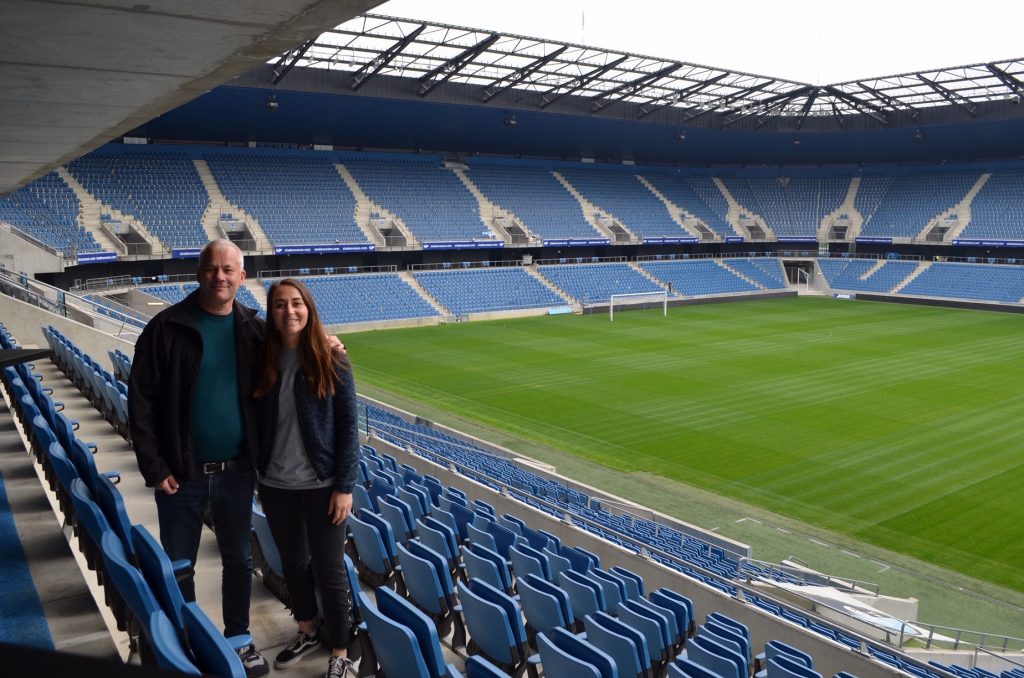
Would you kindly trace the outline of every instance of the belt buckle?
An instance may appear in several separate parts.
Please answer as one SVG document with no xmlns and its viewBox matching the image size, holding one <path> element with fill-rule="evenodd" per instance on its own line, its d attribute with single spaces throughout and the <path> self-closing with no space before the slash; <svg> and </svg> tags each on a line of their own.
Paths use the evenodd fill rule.
<svg viewBox="0 0 1024 678">
<path fill-rule="evenodd" d="M 220 461 L 222 462 L 211 462 L 203 463 L 201 469 L 206 476 L 226 469 L 228 465 L 228 462 Z"/>
</svg>

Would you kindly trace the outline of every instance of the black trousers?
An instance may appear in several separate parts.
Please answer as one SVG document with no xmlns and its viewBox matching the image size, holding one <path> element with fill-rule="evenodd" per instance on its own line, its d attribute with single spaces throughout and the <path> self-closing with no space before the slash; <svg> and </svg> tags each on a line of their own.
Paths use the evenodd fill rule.
<svg viewBox="0 0 1024 678">
<path fill-rule="evenodd" d="M 284 490 L 260 484 L 260 497 L 274 540 L 281 554 L 285 580 L 289 591 L 293 616 L 298 622 L 316 619 L 318 612 L 316 591 L 319 587 L 324 622 L 320 631 L 320 639 L 333 650 L 347 647 L 352 625 L 352 601 L 348 576 L 344 563 L 345 525 L 335 526 L 330 521 L 328 511 L 332 488 L 304 490 Z"/>
</svg>

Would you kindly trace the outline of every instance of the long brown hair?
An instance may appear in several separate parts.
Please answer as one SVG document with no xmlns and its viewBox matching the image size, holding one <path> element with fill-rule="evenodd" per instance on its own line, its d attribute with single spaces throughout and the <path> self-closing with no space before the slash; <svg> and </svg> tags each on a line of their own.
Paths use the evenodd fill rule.
<svg viewBox="0 0 1024 678">
<path fill-rule="evenodd" d="M 335 371 L 337 366 L 348 370 L 348 362 L 341 351 L 332 351 L 310 290 L 301 281 L 286 277 L 272 284 L 267 293 L 268 319 L 265 325 L 265 336 L 259 359 L 261 376 L 259 385 L 254 395 L 259 397 L 269 392 L 279 378 L 279 359 L 283 344 L 281 334 L 273 321 L 273 305 L 276 292 L 283 286 L 289 286 L 297 290 L 307 309 L 307 323 L 299 335 L 298 351 L 301 367 L 306 375 L 311 394 L 321 400 L 335 393 Z"/>
</svg>

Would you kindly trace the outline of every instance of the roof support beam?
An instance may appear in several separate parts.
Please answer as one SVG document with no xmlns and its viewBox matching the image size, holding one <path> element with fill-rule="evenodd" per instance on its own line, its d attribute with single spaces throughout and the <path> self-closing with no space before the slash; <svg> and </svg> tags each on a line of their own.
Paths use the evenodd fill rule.
<svg viewBox="0 0 1024 678">
<path fill-rule="evenodd" d="M 1012 75 L 1008 73 L 994 64 L 990 63 L 985 65 L 989 71 L 1018 96 L 1024 96 L 1024 83 Z"/>
<path fill-rule="evenodd" d="M 744 118 L 762 111 L 767 112 L 802 96 L 807 96 L 817 89 L 815 86 L 804 86 L 788 92 L 780 93 L 753 103 L 745 110 L 741 108 L 734 108 L 722 112 L 723 117 L 722 126 L 727 127 Z"/>
<path fill-rule="evenodd" d="M 494 33 L 473 46 L 454 56 L 423 76 L 419 78 L 420 86 L 417 90 L 418 96 L 423 97 L 447 81 L 478 56 L 500 39 L 501 35 Z"/>
<path fill-rule="evenodd" d="M 698 93 L 723 79 L 729 75 L 728 73 L 722 73 L 702 82 L 696 83 L 681 90 L 671 92 L 658 98 L 652 99 L 640 105 L 637 114 L 637 118 L 641 119 L 646 116 L 674 103 L 680 103 L 685 101 L 688 96 Z"/>
<path fill-rule="evenodd" d="M 563 45 L 552 52 L 501 77 L 485 87 L 481 101 L 486 103 L 518 84 L 522 82 L 539 69 L 557 58 L 567 50 L 567 46 Z"/>
<path fill-rule="evenodd" d="M 649 85 L 681 68 L 682 63 L 673 63 L 655 72 L 644 75 L 629 82 L 621 84 L 610 90 L 594 97 L 592 112 L 597 112 L 617 101 L 623 100 L 642 90 L 645 86 Z"/>
<path fill-rule="evenodd" d="M 884 102 L 890 109 L 894 111 L 901 108 L 910 112 L 911 118 L 916 121 L 921 113 L 912 106 L 898 99 L 891 97 L 879 90 L 873 88 L 861 82 L 857 82 L 857 85 L 876 98 Z"/>
<path fill-rule="evenodd" d="M 826 93 L 833 97 L 844 101 L 860 113 L 868 116 L 884 125 L 888 124 L 885 110 L 869 102 L 866 102 L 853 95 L 843 91 L 834 86 L 827 86 L 823 88 Z M 838 107 L 833 106 L 834 109 Z"/>
<path fill-rule="evenodd" d="M 282 80 L 305 54 L 315 42 L 317 38 L 313 38 L 308 40 L 301 45 L 290 51 L 282 55 L 274 65 L 273 70 L 275 76 L 272 82 L 273 86 L 279 84 Z M 285 64 L 286 60 L 289 63 Z"/>
<path fill-rule="evenodd" d="M 574 78 L 567 82 L 556 86 L 550 89 L 541 96 L 540 103 L 540 107 L 544 108 L 560 98 L 580 89 L 607 72 L 613 69 L 628 59 L 628 55 L 623 55 L 604 65 L 595 68 Z M 558 90 L 562 90 L 565 89 L 557 94 L 551 95 Z"/>
<path fill-rule="evenodd" d="M 832 109 L 833 115 L 840 129 L 845 130 L 846 127 L 844 119 L 842 114 L 836 105 L 834 101 L 829 101 L 830 105 Z"/>
<path fill-rule="evenodd" d="M 958 106 L 964 110 L 972 117 L 976 117 L 976 106 L 968 99 L 956 92 L 947 88 L 939 83 L 929 79 L 919 73 L 915 76 L 922 82 L 929 86 L 949 102 Z"/>
<path fill-rule="evenodd" d="M 820 91 L 820 88 L 815 88 L 807 97 L 796 121 L 796 130 L 800 130 L 814 103 Z"/>
<path fill-rule="evenodd" d="M 729 106 L 735 101 L 745 96 L 752 95 L 776 82 L 775 80 L 768 80 L 761 84 L 746 88 L 725 96 L 719 98 L 707 104 L 708 108 L 698 113 L 688 115 L 683 122 L 687 122 L 717 110 L 723 106 Z"/>
<path fill-rule="evenodd" d="M 354 91 L 358 90 L 381 71 L 425 30 L 427 24 L 421 24 L 409 34 L 389 47 L 353 74 L 353 82 L 350 88 Z"/>
</svg>

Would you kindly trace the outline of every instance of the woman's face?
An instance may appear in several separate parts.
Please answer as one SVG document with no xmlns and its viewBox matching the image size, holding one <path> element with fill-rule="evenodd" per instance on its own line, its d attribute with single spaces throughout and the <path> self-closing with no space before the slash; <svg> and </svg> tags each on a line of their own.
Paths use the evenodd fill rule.
<svg viewBox="0 0 1024 678">
<path fill-rule="evenodd" d="M 289 285 L 281 285 L 276 289 L 272 303 L 272 321 L 281 335 L 284 346 L 291 348 L 296 347 L 301 333 L 307 324 L 308 316 L 308 310 L 298 290 Z"/>
</svg>

